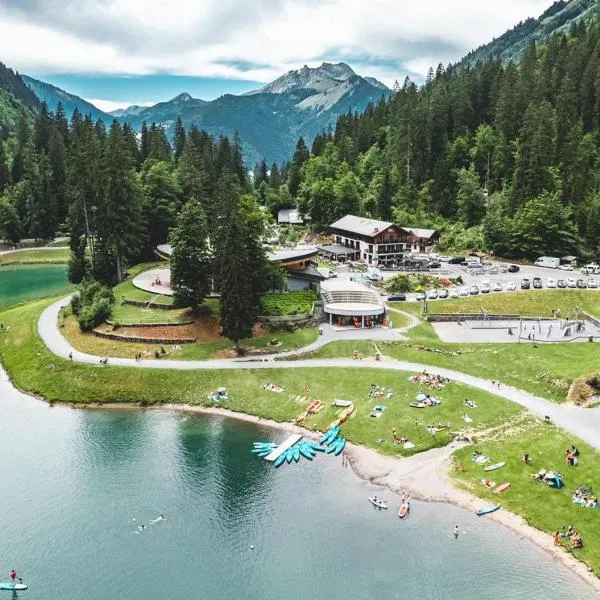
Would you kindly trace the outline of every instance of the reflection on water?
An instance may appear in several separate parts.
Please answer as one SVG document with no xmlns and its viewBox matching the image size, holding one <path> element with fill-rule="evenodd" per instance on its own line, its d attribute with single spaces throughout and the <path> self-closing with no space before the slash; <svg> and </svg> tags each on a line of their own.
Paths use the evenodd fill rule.
<svg viewBox="0 0 600 600">
<path fill-rule="evenodd" d="M 45 405 L 22 397 L 0 381 L 0 417 L 5 427 L 0 438 L 0 487 L 3 496 L 0 517 L 0 569 L 17 568 L 30 585 L 28 600 L 78 598 L 97 600 L 111 598 L 160 600 L 252 598 L 271 600 L 325 597 L 332 600 L 385 598 L 470 599 L 594 598 L 594 592 L 529 543 L 476 516 L 446 505 L 414 503 L 411 517 L 400 523 L 394 510 L 377 512 L 365 501 L 369 494 L 382 492 L 341 467 L 341 459 L 322 456 L 277 470 L 248 452 L 253 440 L 285 437 L 278 432 L 220 418 L 203 418 L 164 412 L 77 411 Z M 465 531 L 457 542 L 451 534 L 455 522 Z M 164 512 L 168 519 L 150 526 L 149 521 Z M 139 536 L 135 530 L 140 523 L 148 525 Z M 74 581 L 66 593 L 64 580 Z"/>
</svg>

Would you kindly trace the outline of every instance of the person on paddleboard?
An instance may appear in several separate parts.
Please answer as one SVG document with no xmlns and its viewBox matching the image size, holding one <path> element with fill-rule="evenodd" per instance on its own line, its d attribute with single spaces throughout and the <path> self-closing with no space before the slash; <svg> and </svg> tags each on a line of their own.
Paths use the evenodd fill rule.
<svg viewBox="0 0 600 600">
<path fill-rule="evenodd" d="M 16 584 L 17 574 L 15 570 L 13 568 L 9 573 L 10 578 L 13 585 Z"/>
</svg>

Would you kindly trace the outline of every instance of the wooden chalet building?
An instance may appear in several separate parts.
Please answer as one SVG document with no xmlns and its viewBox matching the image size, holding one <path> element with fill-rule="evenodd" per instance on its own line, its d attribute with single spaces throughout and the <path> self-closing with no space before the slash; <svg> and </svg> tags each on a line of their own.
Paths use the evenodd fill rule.
<svg viewBox="0 0 600 600">
<path fill-rule="evenodd" d="M 430 251 L 438 240 L 439 236 L 435 230 L 399 227 L 392 223 L 351 215 L 346 216 L 332 224 L 330 227 L 335 237 L 335 247 L 349 249 L 353 260 L 360 260 L 370 265 L 392 266 L 401 260 L 405 253 L 426 253 Z"/>
</svg>

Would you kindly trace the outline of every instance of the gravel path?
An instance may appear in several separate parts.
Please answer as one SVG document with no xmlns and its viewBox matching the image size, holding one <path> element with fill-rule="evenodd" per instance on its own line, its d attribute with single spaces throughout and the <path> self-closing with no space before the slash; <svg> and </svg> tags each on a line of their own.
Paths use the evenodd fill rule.
<svg viewBox="0 0 600 600">
<path fill-rule="evenodd" d="M 325 333 L 313 344 L 297 351 L 256 359 L 178 360 L 143 360 L 137 363 L 134 359 L 120 358 L 109 358 L 109 365 L 136 368 L 188 370 L 217 370 L 324 368 L 338 368 L 342 369 L 371 368 L 400 371 L 419 372 L 426 370 L 514 402 L 532 411 L 540 417 L 549 416 L 554 423 L 574 435 L 578 436 L 596 449 L 600 450 L 600 409 L 585 409 L 570 405 L 555 404 L 527 392 L 511 387 L 493 385 L 491 381 L 449 369 L 422 364 L 388 359 L 382 361 L 343 359 L 301 359 L 293 361 L 276 361 L 275 358 L 309 352 L 337 339 L 336 333 L 341 334 L 341 339 L 374 339 L 374 332 L 383 331 L 393 334 L 392 330 L 356 330 L 368 336 L 357 338 L 346 335 L 353 332 L 333 332 Z M 51 352 L 62 358 L 68 359 L 70 352 L 75 362 L 99 365 L 100 357 L 83 353 L 73 349 L 57 328 L 58 315 L 61 308 L 68 304 L 70 297 L 57 301 L 43 311 L 38 324 L 38 330 L 42 339 Z"/>
</svg>

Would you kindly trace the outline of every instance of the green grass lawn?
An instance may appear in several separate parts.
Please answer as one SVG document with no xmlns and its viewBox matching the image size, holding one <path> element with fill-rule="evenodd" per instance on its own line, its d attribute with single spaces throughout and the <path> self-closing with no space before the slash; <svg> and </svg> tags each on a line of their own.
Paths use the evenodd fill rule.
<svg viewBox="0 0 600 600">
<path fill-rule="evenodd" d="M 439 341 L 433 332 L 429 323 L 425 323 L 409 332 L 410 342 L 377 342 L 383 354 L 392 358 L 452 369 L 489 379 L 498 379 L 504 384 L 520 388 L 555 402 L 564 402 L 571 382 L 582 374 L 597 372 L 599 356 L 598 345 L 582 343 L 570 344 L 548 344 L 537 347 L 531 344 L 446 344 Z M 334 342 L 311 354 L 311 358 L 327 358 L 350 357 L 355 349 L 367 356 L 372 355 L 372 342 L 357 341 L 353 342 Z"/>
<path fill-rule="evenodd" d="M 67 263 L 70 256 L 70 250 L 67 248 L 56 250 L 50 250 L 42 248 L 34 248 L 30 250 L 0 255 L 0 265 L 25 264 L 52 264 Z"/>
<path fill-rule="evenodd" d="M 403 310 L 402 303 L 389 303 L 388 307 L 396 310 L 391 310 L 388 316 L 392 323 L 394 329 L 397 329 L 405 327 L 411 323 L 411 320 L 409 316 L 395 311 L 399 310 Z"/>
<path fill-rule="evenodd" d="M 354 441 L 390 454 L 407 454 L 446 444 L 452 437 L 451 432 L 465 429 L 463 399 L 467 397 L 474 399 L 480 407 L 472 415 L 475 432 L 521 418 L 524 412 L 520 407 L 482 392 L 454 383 L 431 393 L 442 401 L 441 406 L 425 409 L 413 409 L 408 406 L 419 392 L 427 389 L 409 382 L 409 374 L 357 368 L 350 377 L 344 377 L 339 369 L 320 369 L 232 371 L 162 371 L 77 364 L 52 356 L 37 335 L 37 319 L 48 301 L 18 306 L 0 313 L 0 320 L 11 328 L 0 336 L 0 357 L 15 384 L 23 390 L 42 395 L 52 401 L 80 402 L 124 402 L 209 404 L 207 397 L 211 390 L 221 385 L 229 387 L 230 399 L 223 405 L 230 409 L 288 422 L 303 411 L 312 399 L 321 399 L 325 406 L 322 411 L 306 420 L 306 427 L 323 430 L 341 411 L 330 404 L 334 399 L 343 399 L 355 401 L 357 410 L 344 426 L 344 434 Z M 418 447 L 414 450 L 406 450 L 392 444 L 391 431 L 395 425 L 399 435 L 406 435 Z M 371 382 L 394 391 L 392 399 L 368 398 Z M 449 431 L 440 432 L 434 437 L 424 428 L 430 422 L 450 424 Z M 283 386 L 286 391 L 280 394 L 264 391 L 261 386 L 269 382 Z M 368 417 L 376 404 L 384 404 L 387 408 L 380 419 Z M 384 438 L 384 443 L 376 444 L 377 438 Z M 307 397 L 298 403 L 297 396 Z"/>
<path fill-rule="evenodd" d="M 600 318 L 600 290 L 558 290 L 534 290 L 500 293 L 481 294 L 475 297 L 428 301 L 428 309 L 430 314 L 441 313 L 479 313 L 482 308 L 493 314 L 510 314 L 551 318 L 553 308 L 560 308 L 562 317 L 566 318 L 574 313 L 576 306 Z M 403 309 L 417 316 L 421 315 L 421 303 L 411 302 L 401 303 Z"/>
<path fill-rule="evenodd" d="M 551 535 L 565 525 L 573 525 L 583 536 L 584 548 L 571 552 L 600 575 L 600 509 L 590 509 L 573 504 L 571 496 L 580 483 L 592 487 L 596 494 L 600 496 L 600 472 L 597 452 L 588 446 L 580 443 L 554 427 L 533 420 L 526 429 L 509 434 L 505 431 L 500 439 L 481 442 L 474 447 L 492 458 L 492 462 L 507 461 L 507 466 L 486 474 L 481 466 L 471 461 L 472 447 L 461 449 L 455 455 L 455 460 L 465 466 L 464 472 L 453 471 L 453 478 L 464 488 L 491 503 L 499 503 L 505 508 L 522 516 L 531 525 Z M 542 468 L 561 471 L 564 475 L 565 487 L 560 490 L 550 488 L 545 484 L 532 481 L 529 475 Z M 582 453 L 577 467 L 567 467 L 563 458 L 565 450 L 575 443 Z M 505 482 L 511 482 L 511 488 L 500 495 L 495 494 L 480 484 L 482 478 L 490 478 L 499 485 Z M 523 452 L 528 452 L 532 460 L 532 465 L 525 465 L 520 462 Z"/>
</svg>

